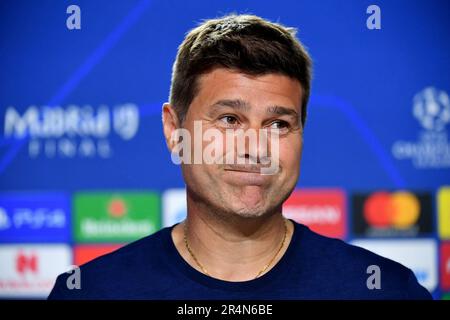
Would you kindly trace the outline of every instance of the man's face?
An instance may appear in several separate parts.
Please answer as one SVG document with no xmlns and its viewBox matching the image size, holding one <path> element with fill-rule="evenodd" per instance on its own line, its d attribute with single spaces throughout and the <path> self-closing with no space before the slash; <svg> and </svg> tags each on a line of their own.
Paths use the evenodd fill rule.
<svg viewBox="0 0 450 320">
<path fill-rule="evenodd" d="M 235 214 L 245 217 L 258 217 L 277 209 L 292 191 L 295 186 L 299 173 L 302 148 L 302 129 L 300 117 L 302 90 L 299 81 L 280 74 L 269 74 L 261 76 L 251 76 L 228 69 L 219 68 L 199 77 L 198 93 L 190 105 L 182 126 L 192 134 L 192 155 L 195 149 L 194 145 L 199 143 L 203 151 L 210 141 L 194 141 L 194 123 L 201 123 L 203 133 L 210 129 L 216 129 L 223 133 L 222 148 L 218 156 L 224 159 L 228 153 L 235 152 L 234 163 L 238 158 L 255 161 L 255 165 L 246 166 L 225 163 L 221 164 L 182 164 L 182 171 L 188 190 L 199 199 L 219 212 L 231 215 Z M 259 172 L 261 158 L 255 157 L 255 153 L 265 147 L 269 157 L 274 156 L 270 142 L 263 147 L 260 138 L 257 145 L 250 145 L 249 139 L 239 151 L 236 139 L 233 147 L 226 140 L 226 131 L 236 130 L 253 131 L 257 133 L 262 129 L 278 132 L 279 144 L 278 171 L 274 174 L 264 175 Z"/>
</svg>

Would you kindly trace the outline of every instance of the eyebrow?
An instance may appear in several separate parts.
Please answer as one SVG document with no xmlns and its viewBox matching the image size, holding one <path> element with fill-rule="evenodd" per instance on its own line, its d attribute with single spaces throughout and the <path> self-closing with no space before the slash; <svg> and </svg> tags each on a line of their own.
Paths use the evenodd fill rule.
<svg viewBox="0 0 450 320">
<path fill-rule="evenodd" d="M 224 99 L 216 102 L 210 106 L 210 114 L 217 112 L 224 108 L 230 108 L 241 111 L 249 111 L 251 107 L 249 103 L 241 99 Z M 298 113 L 294 109 L 287 107 L 276 105 L 266 107 L 266 113 L 270 114 L 281 115 L 287 115 L 298 119 L 299 117 Z"/>
<path fill-rule="evenodd" d="M 287 115 L 295 118 L 299 118 L 299 116 L 297 112 L 294 109 L 282 106 L 274 105 L 275 106 L 271 106 L 267 107 L 266 112 L 271 114 L 282 115 Z"/>
<path fill-rule="evenodd" d="M 242 111 L 247 111 L 250 109 L 250 105 L 245 101 L 240 99 L 223 99 L 225 100 L 220 100 L 216 102 L 212 105 L 210 107 L 210 113 L 213 113 L 220 110 L 220 109 L 227 108 L 231 108 Z"/>
</svg>

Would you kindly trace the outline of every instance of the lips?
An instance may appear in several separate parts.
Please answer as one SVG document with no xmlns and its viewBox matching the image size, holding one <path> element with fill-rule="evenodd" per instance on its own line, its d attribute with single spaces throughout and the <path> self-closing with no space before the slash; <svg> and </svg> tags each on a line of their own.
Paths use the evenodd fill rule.
<svg viewBox="0 0 450 320">
<path fill-rule="evenodd" d="M 245 164 L 241 165 L 229 165 L 224 168 L 225 170 L 230 171 L 246 172 L 251 173 L 261 173 L 261 168 L 263 168 L 259 165 L 254 165 Z"/>
</svg>

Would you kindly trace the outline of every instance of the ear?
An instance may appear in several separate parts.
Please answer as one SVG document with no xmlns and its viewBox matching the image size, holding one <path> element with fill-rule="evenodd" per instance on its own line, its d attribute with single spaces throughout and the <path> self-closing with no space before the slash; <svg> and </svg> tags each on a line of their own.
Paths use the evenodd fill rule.
<svg viewBox="0 0 450 320">
<path fill-rule="evenodd" d="M 170 152 L 174 148 L 176 141 L 172 140 L 172 136 L 176 129 L 179 128 L 179 120 L 177 115 L 173 107 L 173 106 L 168 103 L 164 103 L 162 109 L 162 118 L 164 135 L 165 137 L 167 146 Z"/>
</svg>

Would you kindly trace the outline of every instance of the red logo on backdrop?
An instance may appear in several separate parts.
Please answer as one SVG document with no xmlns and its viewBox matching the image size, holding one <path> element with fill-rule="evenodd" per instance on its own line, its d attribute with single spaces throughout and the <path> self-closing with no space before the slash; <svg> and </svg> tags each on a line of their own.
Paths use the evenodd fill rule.
<svg viewBox="0 0 450 320">
<path fill-rule="evenodd" d="M 81 265 L 103 255 L 107 254 L 120 248 L 123 245 L 117 244 L 103 244 L 101 245 L 79 245 L 74 248 L 74 263 L 77 265 Z"/>
<path fill-rule="evenodd" d="M 390 193 L 386 192 L 376 192 L 370 195 L 366 200 L 364 204 L 364 216 L 367 222 L 372 226 L 378 228 L 383 228 L 394 227 L 398 229 L 405 229 L 409 228 L 416 223 L 420 215 L 420 203 L 416 196 L 412 193 L 403 191 Z"/>
<path fill-rule="evenodd" d="M 26 273 L 26 272 L 30 272 L 37 273 L 38 269 L 38 262 L 37 257 L 35 254 L 31 254 L 27 255 L 21 252 L 20 251 L 16 257 L 16 271 L 20 274 L 22 275 Z"/>
<path fill-rule="evenodd" d="M 441 259 L 440 263 L 441 277 L 441 285 L 443 290 L 450 290 L 450 242 L 446 242 L 441 244 L 441 253 L 440 251 Z"/>
<path fill-rule="evenodd" d="M 110 201 L 108 205 L 108 212 L 111 217 L 116 218 L 120 218 L 126 215 L 127 212 L 127 208 L 125 203 L 122 199 L 116 198 Z"/>
<path fill-rule="evenodd" d="M 342 190 L 336 189 L 313 189 L 309 190 L 295 190 L 283 205 L 283 214 L 285 217 L 306 225 L 312 230 L 325 236 L 344 239 L 346 235 L 346 215 L 345 194 Z"/>
</svg>

